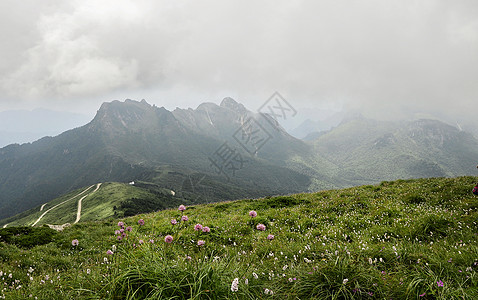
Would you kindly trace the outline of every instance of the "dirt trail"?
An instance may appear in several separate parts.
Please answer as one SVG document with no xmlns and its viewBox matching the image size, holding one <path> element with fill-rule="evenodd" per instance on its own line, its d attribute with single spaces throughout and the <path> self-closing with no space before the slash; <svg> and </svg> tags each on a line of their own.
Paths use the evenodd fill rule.
<svg viewBox="0 0 478 300">
<path fill-rule="evenodd" d="M 9 225 L 7 224 L 6 224 L 2 227 L 5 228 Z"/>
<path fill-rule="evenodd" d="M 79 196 L 83 194 L 95 185 L 91 185 L 80 193 L 76 195 L 71 198 L 64 201 L 60 203 L 45 211 L 32 225 L 32 227 L 36 225 L 48 212 L 57 207 Z"/>
<path fill-rule="evenodd" d="M 78 223 L 81 217 L 81 210 L 82 200 L 91 194 L 96 192 L 98 190 L 102 183 L 98 183 L 96 188 L 93 192 L 89 193 L 81 198 L 78 202 L 78 206 L 77 215 L 76 219 L 74 223 Z"/>
<path fill-rule="evenodd" d="M 40 211 L 43 211 L 44 208 L 47 203 L 46 203 L 42 205 L 40 209 Z"/>
</svg>

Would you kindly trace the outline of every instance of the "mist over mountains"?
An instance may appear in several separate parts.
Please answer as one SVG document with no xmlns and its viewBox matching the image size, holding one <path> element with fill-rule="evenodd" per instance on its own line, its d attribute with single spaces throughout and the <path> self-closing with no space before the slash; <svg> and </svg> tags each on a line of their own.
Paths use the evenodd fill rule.
<svg viewBox="0 0 478 300">
<path fill-rule="evenodd" d="M 67 130 L 83 125 L 90 120 L 86 115 L 76 113 L 55 111 L 44 109 L 35 109 L 31 111 L 25 110 L 12 110 L 0 112 L 0 148 L 15 143 L 21 144 L 35 141 L 46 136 L 55 136 Z"/>
<path fill-rule="evenodd" d="M 69 130 L 55 137 L 46 137 L 32 143 L 10 145 L 0 149 L 0 218 L 4 218 L 39 205 L 69 191 L 100 182 L 114 181 L 125 182 L 134 181 L 149 182 L 174 191 L 176 195 L 194 203 L 201 203 L 242 198 L 313 191 L 405 178 L 473 175 L 478 158 L 478 140 L 471 134 L 437 120 L 426 119 L 411 121 L 389 122 L 368 119 L 358 115 L 349 116 L 330 129 L 304 141 L 289 135 L 271 115 L 252 112 L 231 98 L 225 98 L 220 105 L 205 102 L 194 109 L 176 109 L 172 111 L 140 101 L 127 100 L 103 103 L 93 120 L 84 126 Z"/>
</svg>

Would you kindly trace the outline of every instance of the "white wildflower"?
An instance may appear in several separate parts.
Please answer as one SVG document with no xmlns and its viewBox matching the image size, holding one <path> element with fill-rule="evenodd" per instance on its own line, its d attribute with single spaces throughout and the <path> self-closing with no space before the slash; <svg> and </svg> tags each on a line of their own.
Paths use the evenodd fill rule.
<svg viewBox="0 0 478 300">
<path fill-rule="evenodd" d="M 233 292 L 237 292 L 238 290 L 239 279 L 237 278 L 235 278 L 232 282 L 231 287 L 231 291 Z"/>
</svg>

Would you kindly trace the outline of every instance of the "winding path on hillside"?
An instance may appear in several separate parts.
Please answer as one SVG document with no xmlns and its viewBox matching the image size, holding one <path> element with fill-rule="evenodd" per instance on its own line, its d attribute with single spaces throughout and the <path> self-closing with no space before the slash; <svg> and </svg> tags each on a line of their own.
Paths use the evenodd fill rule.
<svg viewBox="0 0 478 300">
<path fill-rule="evenodd" d="M 74 223 L 78 223 L 81 217 L 81 212 L 82 206 L 81 208 L 82 202 L 82 200 L 91 194 L 96 192 L 98 190 L 102 183 L 98 183 L 96 188 L 93 192 L 86 195 L 81 198 L 78 202 L 78 206 L 77 215 L 76 219 Z"/>
<path fill-rule="evenodd" d="M 7 224 L 6 224 L 2 227 L 5 228 L 9 225 Z"/>
<path fill-rule="evenodd" d="M 92 185 L 90 186 L 78 194 L 60 203 L 45 211 L 32 225 L 32 227 L 36 225 L 48 212 L 57 207 L 79 196 L 83 194 L 94 186 L 95 185 Z"/>
<path fill-rule="evenodd" d="M 46 203 L 42 205 L 40 209 L 40 211 L 43 211 L 44 208 L 47 203 Z"/>
</svg>

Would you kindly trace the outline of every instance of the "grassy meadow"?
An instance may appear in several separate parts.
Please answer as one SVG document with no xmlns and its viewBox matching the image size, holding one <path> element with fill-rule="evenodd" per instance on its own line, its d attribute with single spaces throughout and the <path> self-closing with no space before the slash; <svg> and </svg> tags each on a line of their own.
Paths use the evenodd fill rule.
<svg viewBox="0 0 478 300">
<path fill-rule="evenodd" d="M 8 227 L 0 230 L 0 298 L 9 299 L 478 299 L 478 212 L 478 198 L 471 193 L 476 177 L 404 180 L 308 194 L 251 199 L 203 205 L 187 206 L 183 212 L 177 208 L 120 219 L 80 222 L 58 233 L 46 227 Z"/>
</svg>

